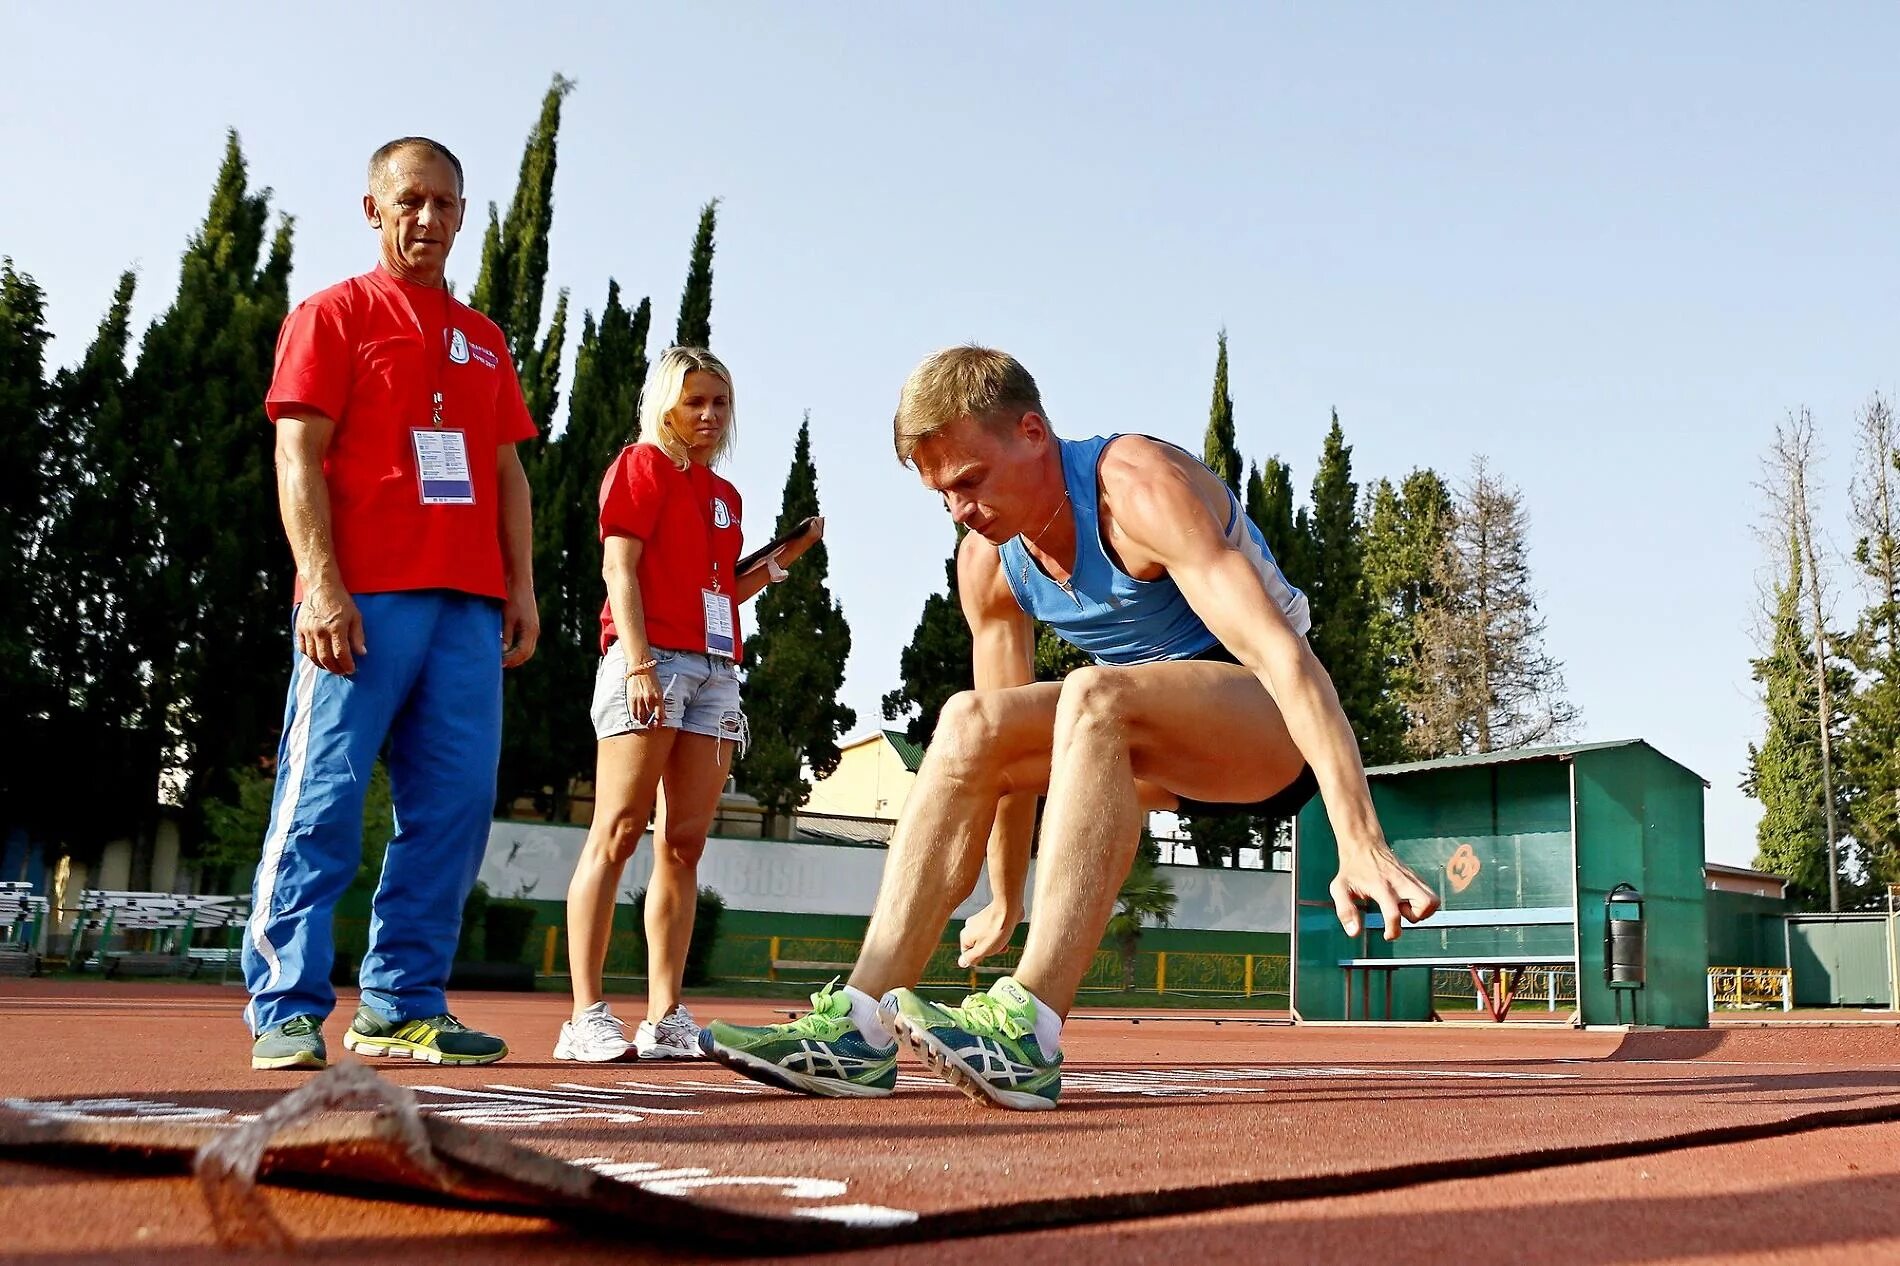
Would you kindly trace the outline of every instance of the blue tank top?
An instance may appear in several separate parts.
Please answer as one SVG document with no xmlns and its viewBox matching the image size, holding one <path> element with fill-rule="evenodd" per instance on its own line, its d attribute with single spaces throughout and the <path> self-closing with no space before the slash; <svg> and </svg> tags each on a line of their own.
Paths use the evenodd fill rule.
<svg viewBox="0 0 1900 1266">
<path fill-rule="evenodd" d="M 1109 559 L 1101 539 L 1098 506 L 1099 488 L 1097 470 L 1102 452 L 1117 435 L 1074 441 L 1056 440 L 1076 531 L 1076 558 L 1067 589 L 1053 581 L 1029 554 L 1020 536 L 1011 538 L 998 548 L 1004 573 L 1019 606 L 1066 641 L 1105 664 L 1125 665 L 1191 658 L 1213 648 L 1218 640 L 1188 603 L 1170 576 L 1142 582 L 1124 573 Z M 1306 596 L 1285 579 L 1261 535 L 1230 490 L 1226 540 L 1251 561 L 1267 592 L 1302 636 L 1309 632 L 1310 618 Z"/>
</svg>

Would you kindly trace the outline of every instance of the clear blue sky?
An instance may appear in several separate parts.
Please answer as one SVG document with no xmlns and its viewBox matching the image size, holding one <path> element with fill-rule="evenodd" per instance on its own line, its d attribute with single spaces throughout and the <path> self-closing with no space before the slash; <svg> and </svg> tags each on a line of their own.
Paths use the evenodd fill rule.
<svg viewBox="0 0 1900 1266">
<path fill-rule="evenodd" d="M 1761 550 L 1752 534 L 1758 455 L 1787 409 L 1810 406 L 1831 446 L 1830 487 L 1843 491 L 1853 409 L 1900 374 L 1900 155 L 1893 84 L 1900 18 L 1891 7 L 1719 5 L 1549 13 L 1543 6 L 883 5 L 594 6 L 581 17 L 518 4 L 415 9 L 33 5 L 6 0 L 0 11 L 8 74 L 0 80 L 0 249 L 47 288 L 59 362 L 78 357 L 122 267 L 139 268 L 141 323 L 169 300 L 184 239 L 201 218 L 227 126 L 239 129 L 255 181 L 297 218 L 296 294 L 367 268 L 375 245 L 357 210 L 366 152 L 397 133 L 437 135 L 465 159 L 475 204 L 510 196 L 524 137 L 553 71 L 579 80 L 563 121 L 550 281 L 598 311 L 609 276 L 656 301 L 655 330 L 670 333 L 698 206 L 721 196 L 713 340 L 738 375 L 742 437 L 731 473 L 747 496 L 756 535 L 775 510 L 798 418 L 809 407 L 839 596 L 854 633 L 846 696 L 867 729 L 951 540 L 940 510 L 889 457 L 889 420 L 902 376 L 932 348 L 974 338 L 1012 349 L 1037 375 L 1059 431 L 1145 430 L 1199 448 L 1218 328 L 1228 329 L 1241 450 L 1290 459 L 1303 489 L 1335 406 L 1363 480 L 1428 464 L 1455 476 L 1480 452 L 1525 492 L 1548 632 L 1592 739 L 1642 736 L 1707 777 L 1710 857 L 1746 864 L 1756 812 L 1735 788 L 1760 719 L 1747 669 Z M 450 263 L 465 293 L 479 261 L 479 224 Z"/>
</svg>

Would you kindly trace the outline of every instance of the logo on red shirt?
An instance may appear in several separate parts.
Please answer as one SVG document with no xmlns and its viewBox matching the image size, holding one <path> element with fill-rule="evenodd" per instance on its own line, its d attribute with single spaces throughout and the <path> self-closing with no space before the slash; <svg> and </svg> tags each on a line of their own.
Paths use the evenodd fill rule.
<svg viewBox="0 0 1900 1266">
<path fill-rule="evenodd" d="M 732 522 L 730 512 L 728 507 L 722 498 L 716 496 L 711 499 L 712 513 L 712 518 L 715 528 L 722 529 L 730 527 Z"/>
</svg>

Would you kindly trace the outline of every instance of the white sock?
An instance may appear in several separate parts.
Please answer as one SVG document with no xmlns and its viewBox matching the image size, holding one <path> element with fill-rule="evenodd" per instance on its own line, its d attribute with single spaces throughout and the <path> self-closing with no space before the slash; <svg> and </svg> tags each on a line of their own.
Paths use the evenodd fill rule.
<svg viewBox="0 0 1900 1266">
<path fill-rule="evenodd" d="M 891 1045 L 895 1039 L 883 1020 L 877 999 L 854 987 L 845 984 L 843 991 L 850 1003 L 851 1017 L 861 1036 L 874 1047 L 882 1048 Z"/>
<path fill-rule="evenodd" d="M 1026 1003 L 1033 1008 L 1035 1017 L 1033 1031 L 1038 1047 L 1044 1056 L 1051 1057 L 1059 1053 L 1062 1020 L 1054 1011 L 1012 977 L 1005 976 L 999 979 L 993 990 L 1021 1006 Z"/>
</svg>

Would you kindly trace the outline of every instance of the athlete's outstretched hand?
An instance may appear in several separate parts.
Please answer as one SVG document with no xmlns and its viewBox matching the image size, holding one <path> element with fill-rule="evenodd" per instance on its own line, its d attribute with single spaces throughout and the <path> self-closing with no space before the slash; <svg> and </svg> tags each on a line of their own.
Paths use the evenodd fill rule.
<svg viewBox="0 0 1900 1266">
<path fill-rule="evenodd" d="M 993 900 L 991 904 L 966 921 L 959 935 L 960 952 L 957 965 L 964 968 L 972 967 L 982 959 L 1003 949 L 1008 943 L 1020 918 L 1019 914 L 1011 910 L 999 900 Z"/>
<path fill-rule="evenodd" d="M 1378 906 L 1384 921 L 1384 940 L 1393 941 L 1401 935 L 1401 919 L 1415 923 L 1433 914 L 1439 906 L 1438 896 L 1383 843 L 1351 849 L 1342 848 L 1340 870 L 1329 888 L 1341 923 L 1347 934 L 1355 937 L 1361 931 L 1361 902 Z"/>
</svg>

